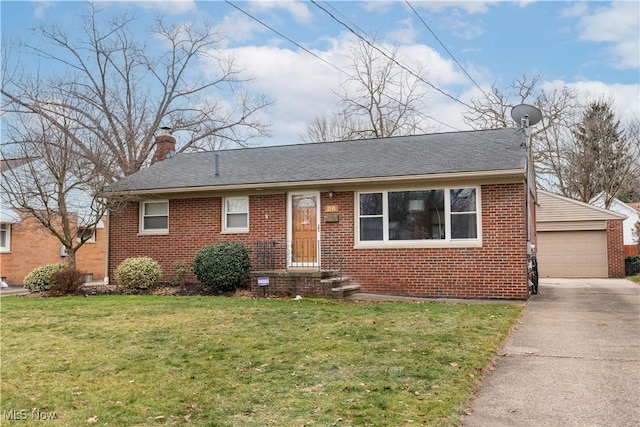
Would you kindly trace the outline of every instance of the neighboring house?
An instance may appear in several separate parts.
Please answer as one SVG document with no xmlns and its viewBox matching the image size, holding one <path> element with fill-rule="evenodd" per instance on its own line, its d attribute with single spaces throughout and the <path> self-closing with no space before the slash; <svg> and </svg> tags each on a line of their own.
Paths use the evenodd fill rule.
<svg viewBox="0 0 640 427">
<path fill-rule="evenodd" d="M 624 277 L 623 223 L 625 215 L 544 191 L 538 191 L 538 205 L 536 210 L 537 232 L 537 258 L 540 277 L 586 278 L 593 277 Z"/>
<path fill-rule="evenodd" d="M 27 213 L 12 208 L 8 203 L 4 194 L 0 194 L 0 277 L 10 285 L 22 285 L 24 277 L 35 268 L 43 265 L 55 263 L 64 263 L 66 256 L 60 241 L 43 226 Z M 71 213 L 71 227 L 78 236 L 89 233 L 93 236 L 77 251 L 76 256 L 77 269 L 87 274 L 87 280 L 101 280 L 105 277 L 106 267 L 107 234 L 105 226 L 107 218 L 103 217 L 95 228 L 84 227 L 77 213 Z M 2 173 L 11 168 L 18 168 L 27 162 L 20 159 L 2 160 Z"/>
<path fill-rule="evenodd" d="M 338 271 L 365 292 L 426 297 L 525 299 L 529 296 L 527 269 L 528 233 L 535 235 L 533 216 L 534 204 L 529 202 L 531 215 L 527 215 L 526 168 L 526 149 L 522 147 L 523 133 L 513 128 L 321 143 L 224 150 L 215 152 L 169 155 L 175 148 L 175 139 L 166 133 L 158 137 L 156 160 L 162 160 L 110 186 L 106 197 L 123 196 L 129 201 L 110 213 L 108 270 L 110 279 L 119 263 L 131 256 L 150 256 L 161 264 L 165 281 L 175 274 L 175 261 L 191 262 L 198 250 L 216 242 L 239 241 L 251 249 L 253 289 L 257 291 L 255 277 L 270 277 L 270 291 L 324 295 L 346 288 L 322 280 L 324 270 Z"/>
<path fill-rule="evenodd" d="M 2 206 L 0 216 L 0 275 L 9 285 L 22 285 L 24 277 L 35 268 L 43 265 L 55 263 L 65 263 L 65 257 L 60 241 L 45 228 L 30 216 Z M 78 233 L 91 233 L 93 237 L 84 244 L 76 254 L 77 269 L 87 274 L 89 280 L 103 280 L 106 269 L 106 251 L 107 247 L 105 223 L 106 216 L 96 229 L 77 228 L 77 221 L 72 221 Z"/>
<path fill-rule="evenodd" d="M 633 255 L 638 254 L 638 241 L 633 235 L 633 231 L 637 222 L 640 221 L 640 213 L 634 205 L 635 204 L 627 204 L 616 198 L 613 198 L 610 206 L 608 209 L 614 212 L 617 212 L 626 216 L 626 218 L 623 222 L 623 236 L 625 251 L 629 255 Z M 605 207 L 604 194 L 602 193 L 592 199 L 589 203 L 594 206 Z"/>
</svg>

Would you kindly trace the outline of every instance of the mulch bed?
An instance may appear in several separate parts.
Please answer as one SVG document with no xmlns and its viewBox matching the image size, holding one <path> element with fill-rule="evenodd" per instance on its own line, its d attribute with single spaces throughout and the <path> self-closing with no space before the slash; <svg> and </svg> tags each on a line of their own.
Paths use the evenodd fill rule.
<svg viewBox="0 0 640 427">
<path fill-rule="evenodd" d="M 204 285 L 197 283 L 188 283 L 186 284 L 176 285 L 172 286 L 160 284 L 148 289 L 135 292 L 136 295 L 152 295 L 175 296 L 223 296 L 246 297 L 254 297 L 249 290 L 239 289 L 234 292 L 222 293 L 215 291 Z M 103 295 L 119 295 L 132 294 L 132 292 L 127 292 L 120 288 L 114 285 L 91 284 L 82 286 L 76 295 L 86 296 Z M 60 295 L 54 295 L 47 291 L 42 292 L 35 292 L 23 296 L 27 297 L 54 297 Z"/>
</svg>

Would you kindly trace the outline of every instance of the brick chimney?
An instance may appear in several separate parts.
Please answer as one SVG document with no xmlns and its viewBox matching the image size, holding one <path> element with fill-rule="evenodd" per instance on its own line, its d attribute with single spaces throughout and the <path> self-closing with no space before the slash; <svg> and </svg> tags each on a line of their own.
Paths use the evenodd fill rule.
<svg viewBox="0 0 640 427">
<path fill-rule="evenodd" d="M 175 154 L 175 150 L 176 142 L 175 138 L 170 134 L 170 128 L 162 128 L 164 132 L 156 137 L 156 150 L 154 158 L 154 163 L 156 163 L 164 160 Z"/>
</svg>

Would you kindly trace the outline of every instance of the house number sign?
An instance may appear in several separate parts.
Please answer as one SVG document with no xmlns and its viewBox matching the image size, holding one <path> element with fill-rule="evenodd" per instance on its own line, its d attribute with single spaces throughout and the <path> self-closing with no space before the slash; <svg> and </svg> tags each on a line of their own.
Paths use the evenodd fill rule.
<svg viewBox="0 0 640 427">
<path fill-rule="evenodd" d="M 326 213 L 335 213 L 339 212 L 338 206 L 336 205 L 326 205 L 324 210 L 325 210 Z"/>
</svg>

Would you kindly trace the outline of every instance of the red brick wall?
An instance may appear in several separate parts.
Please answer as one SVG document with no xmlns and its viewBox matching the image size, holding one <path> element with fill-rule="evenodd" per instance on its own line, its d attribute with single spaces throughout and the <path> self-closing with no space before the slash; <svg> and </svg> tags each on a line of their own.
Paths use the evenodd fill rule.
<svg viewBox="0 0 640 427">
<path fill-rule="evenodd" d="M 608 266 L 608 278 L 621 278 L 625 277 L 625 257 L 623 241 L 623 220 L 607 220 L 607 244 Z"/>
<path fill-rule="evenodd" d="M 24 277 L 35 268 L 49 264 L 64 263 L 64 259 L 60 255 L 61 242 L 40 224 L 32 218 L 23 215 L 21 223 L 11 224 L 10 252 L 0 252 L 0 277 L 6 277 L 9 285 L 22 285 Z M 96 229 L 96 243 L 85 243 L 76 254 L 76 262 L 78 270 L 93 275 L 94 280 L 102 280 L 105 274 L 107 241 L 106 236 L 106 229 Z"/>
<path fill-rule="evenodd" d="M 160 281 L 165 281 L 176 274 L 175 261 L 185 261 L 189 267 L 198 250 L 204 247 L 219 242 L 232 241 L 241 242 L 251 249 L 254 242 L 268 240 L 278 242 L 279 246 L 286 245 L 286 194 L 250 196 L 249 228 L 252 233 L 221 233 L 222 228 L 221 197 L 169 200 L 169 233 L 165 235 L 138 235 L 139 221 L 139 202 L 132 202 L 110 214 L 111 226 L 110 230 L 109 281 L 114 284 L 114 270 L 125 258 L 147 256 L 152 258 L 161 264 L 164 274 Z M 190 273 L 185 280 L 195 281 L 195 277 Z M 286 268 L 286 258 L 279 267 Z"/>
<path fill-rule="evenodd" d="M 387 294 L 433 297 L 518 299 L 528 299 L 526 243 L 526 228 L 524 188 L 522 184 L 481 186 L 482 212 L 482 230 L 483 244 L 481 248 L 376 249 L 353 249 L 354 211 L 354 193 L 336 193 L 330 204 L 339 205 L 340 223 L 323 224 L 322 244 L 338 247 L 345 260 L 344 272 L 362 287 L 363 291 Z M 322 204 L 329 203 L 323 197 Z"/>
<path fill-rule="evenodd" d="M 483 244 L 481 248 L 354 249 L 354 192 L 335 192 L 330 200 L 329 193 L 321 192 L 321 206 L 334 205 L 338 207 L 339 223 L 322 223 L 321 246 L 336 251 L 344 258 L 343 273 L 362 286 L 363 291 L 397 295 L 433 297 L 521 299 L 528 298 L 527 274 L 525 201 L 523 184 L 482 185 L 481 191 Z M 250 234 L 221 234 L 221 197 L 170 200 L 169 215 L 169 234 L 160 236 L 138 236 L 138 203 L 132 203 L 121 210 L 111 213 L 109 275 L 113 284 L 113 271 L 122 260 L 132 256 L 149 256 L 160 262 L 165 273 L 163 281 L 176 274 L 172 264 L 177 260 L 183 260 L 190 264 L 196 253 L 204 246 L 221 241 L 239 241 L 251 248 L 255 241 L 270 240 L 286 245 L 286 194 L 250 196 Z"/>
</svg>

